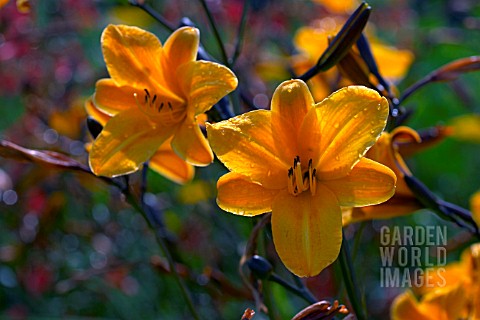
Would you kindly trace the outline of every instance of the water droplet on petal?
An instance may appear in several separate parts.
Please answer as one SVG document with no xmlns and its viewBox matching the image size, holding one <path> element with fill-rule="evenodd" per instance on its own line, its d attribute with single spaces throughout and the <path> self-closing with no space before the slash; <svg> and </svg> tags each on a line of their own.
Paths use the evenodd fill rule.
<svg viewBox="0 0 480 320">
<path fill-rule="evenodd" d="M 335 158 L 335 160 L 339 161 L 340 159 L 341 158 L 337 155 Z"/>
<path fill-rule="evenodd" d="M 335 123 L 334 126 L 335 129 L 339 128 L 339 123 Z"/>
<path fill-rule="evenodd" d="M 359 118 L 358 117 L 358 114 L 356 114 L 352 117 L 355 119 Z"/>
<path fill-rule="evenodd" d="M 267 176 L 270 177 L 271 176 L 271 172 L 270 169 L 267 173 Z"/>
</svg>

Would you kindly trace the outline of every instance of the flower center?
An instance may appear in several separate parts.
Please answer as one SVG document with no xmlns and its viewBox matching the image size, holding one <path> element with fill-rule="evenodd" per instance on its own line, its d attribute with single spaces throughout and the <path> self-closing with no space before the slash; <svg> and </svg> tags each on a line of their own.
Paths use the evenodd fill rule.
<svg viewBox="0 0 480 320">
<path fill-rule="evenodd" d="M 175 99 L 170 99 L 170 97 L 152 92 L 145 88 L 144 91 L 144 95 L 143 99 L 140 98 L 138 93 L 134 93 L 135 100 L 138 108 L 145 114 L 157 122 L 168 125 L 174 124 L 180 122 L 185 114 L 186 109 L 184 103 Z"/>
<path fill-rule="evenodd" d="M 316 170 L 312 164 L 312 159 L 309 160 L 308 164 L 308 168 L 303 173 L 299 155 L 294 158 L 293 166 L 288 171 L 288 192 L 293 195 L 296 196 L 302 192 L 310 189 L 311 196 L 314 196 L 316 192 Z"/>
</svg>

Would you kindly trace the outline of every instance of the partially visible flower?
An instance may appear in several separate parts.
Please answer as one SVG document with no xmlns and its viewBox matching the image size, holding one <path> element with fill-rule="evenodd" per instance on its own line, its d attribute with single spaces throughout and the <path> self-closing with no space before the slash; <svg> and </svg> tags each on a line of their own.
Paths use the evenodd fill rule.
<svg viewBox="0 0 480 320">
<path fill-rule="evenodd" d="M 342 239 L 341 206 L 361 206 L 377 204 L 390 198 L 394 193 L 396 177 L 390 169 L 376 162 L 363 157 L 365 153 L 376 141 L 384 128 L 388 114 L 388 102 L 372 89 L 356 86 L 341 89 L 316 105 L 305 83 L 300 80 L 291 80 L 282 83 L 276 90 L 273 96 L 270 110 L 256 110 L 207 127 L 209 140 L 217 156 L 231 171 L 220 178 L 217 184 L 218 191 L 217 202 L 222 209 L 238 215 L 253 216 L 272 211 L 271 223 L 275 248 L 286 267 L 298 276 L 315 276 L 338 257 Z"/>
<path fill-rule="evenodd" d="M 343 226 L 351 223 L 365 220 L 376 219 L 386 219 L 411 213 L 422 208 L 421 204 L 417 200 L 404 181 L 404 172 L 410 172 L 402 157 L 399 152 L 399 143 L 406 140 L 413 141 L 416 143 L 420 143 L 420 138 L 417 132 L 410 128 L 406 127 L 398 127 L 390 133 L 384 131 L 374 146 L 367 152 L 366 157 L 382 164 L 388 167 L 395 173 L 397 180 L 395 194 L 392 198 L 382 204 L 357 208 L 347 208 L 343 210 Z"/>
<path fill-rule="evenodd" d="M 470 206 L 472 214 L 472 216 L 476 224 L 480 227 L 480 190 L 479 190 L 471 196 L 470 201 Z"/>
<path fill-rule="evenodd" d="M 450 120 L 449 123 L 452 129 L 452 137 L 459 140 L 476 143 L 480 143 L 480 115 L 476 114 L 464 114 L 466 115 L 459 116 Z"/>
<path fill-rule="evenodd" d="M 405 292 L 397 297 L 394 301 L 391 308 L 391 315 L 394 320 L 414 319 L 425 320 L 443 319 L 447 320 L 452 319 L 480 319 L 480 242 L 472 245 L 462 253 L 461 261 L 451 263 L 444 267 L 438 267 L 431 274 L 424 286 L 414 289 L 421 297 L 417 300 L 410 290 Z"/>
<path fill-rule="evenodd" d="M 327 8 L 330 12 L 340 14 L 344 14 L 354 10 L 360 3 L 359 1 L 355 0 L 345 0 L 341 1 L 335 0 L 314 0 L 314 3 L 315 2 L 322 5 Z"/>
<path fill-rule="evenodd" d="M 329 17 L 323 19 L 314 21 L 312 26 L 303 27 L 298 30 L 294 38 L 294 44 L 301 53 L 293 58 L 293 68 L 298 73 L 303 73 L 313 66 L 328 46 L 330 37 L 332 38 L 338 33 L 344 22 L 342 18 Z M 371 35 L 369 37 L 371 50 L 377 64 L 380 73 L 387 81 L 396 82 L 400 80 L 404 77 L 413 61 L 413 54 L 407 50 L 401 50 L 384 44 Z M 319 74 L 311 79 L 310 82 L 315 99 L 323 99 L 327 93 L 338 86 L 338 70 L 332 69 L 327 72 Z M 353 56 L 359 56 L 358 50 L 355 45 L 350 52 Z M 340 83 L 341 86 L 349 83 Z M 365 64 L 360 67 L 367 68 Z M 357 62 L 362 61 L 358 57 Z"/>
<path fill-rule="evenodd" d="M 195 171 L 193 166 L 189 164 L 179 157 L 173 150 L 170 144 L 172 139 L 170 138 L 161 144 L 149 161 L 149 168 L 169 179 L 177 183 L 182 184 L 192 180 Z M 88 99 L 85 106 L 88 115 L 98 122 L 104 127 L 112 117 L 105 113 L 104 113 L 97 108 L 96 107 L 91 99 Z M 91 149 L 91 147 L 87 149 Z"/>
<path fill-rule="evenodd" d="M 367 152 L 366 157 L 387 166 L 394 172 L 397 177 L 397 181 L 395 195 L 390 199 L 382 204 L 357 208 L 343 208 L 343 226 L 356 222 L 374 219 L 386 219 L 409 214 L 423 208 L 422 204 L 419 202 L 407 185 L 404 179 L 405 174 L 412 175 L 403 158 L 410 156 L 427 148 L 443 140 L 446 136 L 450 135 L 451 130 L 447 127 L 435 127 L 429 130 L 423 139 L 416 131 L 408 127 L 402 126 L 395 128 L 391 133 L 383 132 L 374 146 Z"/>
<path fill-rule="evenodd" d="M 196 60 L 199 41 L 199 32 L 196 28 L 184 27 L 177 30 L 169 37 L 163 46 L 154 35 L 139 28 L 121 25 L 108 25 L 102 35 L 102 49 L 107 68 L 111 78 L 97 81 L 93 102 L 98 109 L 112 117 L 107 123 L 93 144 L 89 159 L 90 166 L 94 174 L 111 177 L 135 172 L 143 163 L 151 158 L 164 143 L 168 143 L 178 156 L 190 164 L 204 166 L 212 162 L 213 154 L 197 123 L 197 116 L 207 111 L 221 98 L 236 88 L 237 80 L 234 74 L 227 68 L 216 63 Z"/>
</svg>

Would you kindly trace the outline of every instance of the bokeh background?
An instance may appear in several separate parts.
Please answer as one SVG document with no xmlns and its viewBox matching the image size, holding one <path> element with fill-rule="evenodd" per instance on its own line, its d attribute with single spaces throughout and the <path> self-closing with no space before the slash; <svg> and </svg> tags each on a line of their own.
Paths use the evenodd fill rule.
<svg viewBox="0 0 480 320">
<path fill-rule="evenodd" d="M 143 218 L 125 203 L 120 191 L 87 174 L 63 171 L 39 165 L 0 158 L 0 317 L 11 318 L 59 317 L 63 318 L 180 319 L 189 315 L 174 280 L 168 273 L 153 235 Z M 67 154 L 82 163 L 86 163 L 85 143 L 90 141 L 83 103 L 94 91 L 95 81 L 108 76 L 101 53 L 100 34 L 109 22 L 135 25 L 152 31 L 164 42 L 169 32 L 140 9 L 129 5 L 127 1 L 60 0 L 30 1 L 30 12 L 20 12 L 15 1 L 10 0 L 0 8 L 0 137 L 28 148 L 52 150 Z M 210 319 L 239 319 L 246 307 L 254 308 L 250 293 L 242 284 L 238 271 L 238 264 L 255 220 L 223 213 L 215 204 L 215 182 L 226 171 L 219 163 L 206 168 L 197 169 L 195 180 L 182 187 L 152 172 L 148 172 L 148 186 L 145 201 L 161 214 L 169 243 L 176 259 L 184 268 L 184 276 L 201 315 Z M 433 1 L 380 0 L 369 2 L 373 9 L 368 26 L 383 43 L 411 51 L 415 58 L 406 76 L 397 86 L 400 92 L 430 72 L 450 61 L 480 53 L 480 2 L 473 0 L 441 0 Z M 292 40 L 297 30 L 317 19 L 338 14 L 344 15 L 352 10 L 335 13 L 329 6 L 313 1 L 250 0 L 248 21 L 242 51 L 234 69 L 243 90 L 259 108 L 267 108 L 273 90 L 280 82 L 289 78 L 288 60 L 297 52 Z M 468 243 L 455 241 L 462 234 L 459 229 L 425 209 L 411 215 L 399 218 L 354 224 L 345 230 L 354 250 L 354 268 L 372 318 L 388 318 L 389 304 L 403 288 L 380 288 L 378 271 L 380 263 L 378 230 L 382 225 L 395 226 L 422 224 L 447 225 L 449 233 L 449 260 L 455 260 Z M 441 143 L 407 160 L 412 172 L 440 197 L 469 209 L 469 198 L 480 186 L 480 149 L 476 142 L 447 138 Z M 480 73 L 469 73 L 450 83 L 431 84 L 410 97 L 403 106 L 414 111 L 407 124 L 417 130 L 447 124 L 461 114 L 480 113 Z M 201 41 L 213 57 L 220 58 L 219 50 L 199 1 L 148 1 L 171 25 L 177 25 L 182 17 L 189 17 L 201 31 Z M 208 4 L 216 20 L 228 53 L 233 50 L 243 5 L 241 0 L 209 0 Z M 338 300 L 347 304 L 342 283 L 335 264 L 320 275 L 307 281 L 308 286 L 319 299 Z M 290 318 L 307 304 L 278 285 L 272 285 L 274 302 L 281 318 Z M 288 275 L 272 249 L 267 255 L 279 273 L 288 279 Z M 139 185 L 139 175 L 132 175 L 132 185 Z M 264 319 L 258 312 L 254 319 Z"/>
</svg>

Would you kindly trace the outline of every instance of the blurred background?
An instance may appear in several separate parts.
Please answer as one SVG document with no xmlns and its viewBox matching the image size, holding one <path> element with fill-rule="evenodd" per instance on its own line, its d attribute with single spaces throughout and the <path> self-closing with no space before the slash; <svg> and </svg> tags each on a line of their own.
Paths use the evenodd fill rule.
<svg viewBox="0 0 480 320">
<path fill-rule="evenodd" d="M 63 318 L 180 319 L 189 316 L 174 279 L 169 275 L 153 235 L 143 218 L 125 203 L 120 191 L 89 175 L 0 158 L 0 317 L 11 318 L 59 317 Z M 133 25 L 150 30 L 163 42 L 170 33 L 142 10 L 129 5 L 127 1 L 74 0 L 20 1 L 0 1 L 0 137 L 27 148 L 51 150 L 66 154 L 82 163 L 88 163 L 85 145 L 91 138 L 86 127 L 85 101 L 94 91 L 96 79 L 108 77 L 100 47 L 100 34 L 109 22 Z M 215 204 L 215 183 L 226 169 L 215 163 L 207 168 L 198 168 L 194 181 L 182 187 L 153 172 L 148 172 L 148 185 L 145 201 L 160 212 L 175 259 L 184 267 L 184 276 L 202 317 L 212 319 L 239 319 L 247 307 L 255 308 L 250 292 L 242 284 L 238 271 L 239 261 L 252 228 L 257 220 L 223 213 Z M 427 1 L 381 0 L 368 2 L 373 9 L 367 28 L 383 44 L 410 51 L 414 59 L 396 84 L 400 93 L 430 72 L 453 60 L 480 54 L 480 2 L 473 0 Z M 268 108 L 272 92 L 279 83 L 290 78 L 291 60 L 302 50 L 294 43 L 294 37 L 300 28 L 326 17 L 347 17 L 360 3 L 343 8 L 335 8 L 327 1 L 309 1 L 249 0 L 249 12 L 241 54 L 233 68 L 244 93 L 257 108 Z M 480 188 L 480 151 L 478 142 L 449 138 L 408 160 L 412 172 L 440 197 L 468 209 L 470 196 Z M 461 230 L 426 210 L 422 210 L 410 215 L 388 220 L 370 221 L 351 225 L 345 231 L 355 247 L 354 265 L 371 317 L 381 319 L 388 317 L 390 302 L 403 288 L 380 288 L 378 271 L 380 264 L 378 231 L 381 226 L 428 224 L 447 225 L 450 238 L 457 237 Z M 452 82 L 427 85 L 404 102 L 404 108 L 414 111 L 406 124 L 417 130 L 447 124 L 460 115 L 480 113 L 480 73 L 469 73 Z M 201 41 L 208 52 L 218 60 L 221 56 L 206 15 L 199 1 L 146 1 L 175 27 L 182 17 L 187 17 L 201 30 Z M 244 3 L 239 0 L 208 0 L 207 4 L 215 18 L 227 52 L 233 52 Z M 308 279 L 307 284 L 317 298 L 345 302 L 345 292 L 335 265 L 317 277 Z M 289 318 L 308 304 L 278 285 L 272 285 L 274 301 L 281 318 Z M 289 277 L 272 248 L 268 257 L 279 274 Z M 449 261 L 457 259 L 467 242 L 449 247 Z M 140 177 L 136 174 L 131 177 L 132 185 L 138 185 Z M 249 110 L 248 105 L 242 105 L 241 113 Z M 258 312 L 254 319 L 266 318 Z"/>
</svg>

